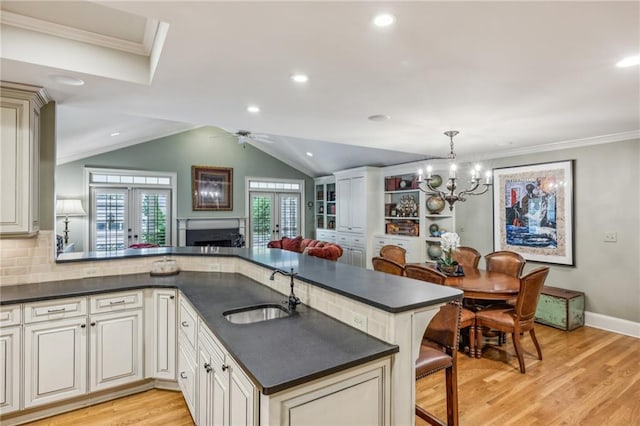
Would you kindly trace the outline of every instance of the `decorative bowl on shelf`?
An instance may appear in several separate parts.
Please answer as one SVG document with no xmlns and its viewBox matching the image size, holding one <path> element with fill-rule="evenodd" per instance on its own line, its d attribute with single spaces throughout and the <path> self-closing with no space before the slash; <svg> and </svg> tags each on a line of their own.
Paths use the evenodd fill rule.
<svg viewBox="0 0 640 426">
<path fill-rule="evenodd" d="M 434 223 L 429 226 L 429 231 L 431 236 L 435 237 L 439 236 L 439 226 L 436 224 Z"/>
<path fill-rule="evenodd" d="M 438 214 L 444 210 L 445 206 L 445 201 L 441 198 L 439 196 L 433 195 L 426 200 L 426 206 L 430 213 L 433 214 Z"/>
</svg>

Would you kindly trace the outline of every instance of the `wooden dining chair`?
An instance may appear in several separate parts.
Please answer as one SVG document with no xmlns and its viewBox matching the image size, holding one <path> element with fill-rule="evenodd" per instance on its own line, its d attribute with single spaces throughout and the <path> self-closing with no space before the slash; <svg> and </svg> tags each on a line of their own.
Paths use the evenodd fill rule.
<svg viewBox="0 0 640 426">
<path fill-rule="evenodd" d="M 461 305 L 459 301 L 454 301 L 442 306 L 429 323 L 423 336 L 418 357 L 416 361 L 416 380 L 445 369 L 447 416 L 447 426 L 457 426 L 459 422 L 458 415 L 457 368 L 457 363 L 456 359 Z M 443 425 L 442 421 L 416 403 L 415 414 L 422 419 L 433 425 Z"/>
<path fill-rule="evenodd" d="M 402 276 L 404 275 L 404 266 L 392 260 L 380 257 L 374 257 L 372 260 L 374 270 L 378 271 L 392 274 Z"/>
<path fill-rule="evenodd" d="M 379 253 L 380 257 L 387 259 L 392 260 L 404 266 L 406 263 L 406 250 L 400 246 L 394 245 L 386 245 L 381 248 Z"/>
<path fill-rule="evenodd" d="M 520 288 L 515 306 L 494 306 L 479 311 L 475 313 L 477 330 L 476 334 L 477 338 L 476 347 L 481 350 L 482 340 L 481 328 L 485 327 L 505 333 L 511 333 L 514 346 L 518 360 L 521 373 L 525 373 L 525 367 L 520 339 L 521 334 L 528 331 L 535 346 L 540 360 L 543 360 L 540 346 L 535 335 L 534 324 L 534 319 L 540 293 L 549 272 L 549 267 L 541 267 L 520 278 Z"/>
<path fill-rule="evenodd" d="M 453 257 L 456 262 L 464 268 L 472 268 L 477 269 L 481 256 L 480 252 L 475 249 L 471 247 L 459 246 L 453 253 Z"/>
<path fill-rule="evenodd" d="M 510 251 L 496 251 L 485 256 L 486 268 L 487 271 L 504 273 L 505 274 L 519 278 L 521 275 L 526 261 L 520 254 Z"/>
<path fill-rule="evenodd" d="M 415 264 L 407 264 L 405 267 L 405 275 L 408 277 L 436 284 L 446 285 L 446 275 L 445 275 L 433 268 Z M 461 311 L 459 328 L 462 329 L 469 328 L 469 353 L 471 357 L 475 357 L 476 339 L 475 335 L 476 329 L 475 318 L 475 314 L 472 310 L 462 307 Z"/>
</svg>

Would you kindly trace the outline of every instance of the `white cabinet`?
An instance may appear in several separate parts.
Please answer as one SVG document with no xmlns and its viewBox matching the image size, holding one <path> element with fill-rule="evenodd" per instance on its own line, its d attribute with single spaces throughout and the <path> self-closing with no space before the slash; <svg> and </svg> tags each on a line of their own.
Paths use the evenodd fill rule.
<svg viewBox="0 0 640 426">
<path fill-rule="evenodd" d="M 145 290 L 145 318 L 146 328 L 145 333 L 146 377 L 151 377 L 159 379 L 175 380 L 176 356 L 177 345 L 176 334 L 176 291 L 171 289 Z"/>
<path fill-rule="evenodd" d="M 0 206 L 0 234 L 7 236 L 28 236 L 35 235 L 39 228 L 38 210 L 39 190 L 39 166 L 40 108 L 49 101 L 42 88 L 14 83 L 2 82 L 0 88 L 0 193 L 2 193 L 2 202 Z"/>
<path fill-rule="evenodd" d="M 21 327 L 17 326 L 4 328 L 0 329 L 0 367 L 2 374 L 0 374 L 0 414 L 6 414 L 18 410 L 20 407 L 19 403 L 20 389 L 20 361 L 21 339 Z"/>
<path fill-rule="evenodd" d="M 366 188 L 365 175 L 339 178 L 337 182 L 338 206 L 338 227 L 338 231 L 345 232 L 364 233 L 366 228 L 366 213 L 363 209 L 366 203 Z"/>
<path fill-rule="evenodd" d="M 337 242 L 343 249 L 343 254 L 337 261 L 354 266 L 362 267 L 366 267 L 366 238 L 362 235 L 338 234 L 337 238 Z"/>
<path fill-rule="evenodd" d="M 87 342 L 86 315 L 78 317 L 27 324 L 24 328 L 25 337 L 24 354 L 24 407 L 28 408 L 69 398 L 82 395 L 86 392 L 87 374 Z"/>
<path fill-rule="evenodd" d="M 213 338 L 208 330 L 201 323 L 198 341 L 198 368 L 197 372 L 198 380 L 198 426 L 221 425 L 229 425 L 229 377 L 228 366 L 225 365 L 224 352 L 214 342 Z"/>
<path fill-rule="evenodd" d="M 424 243 L 422 238 L 383 235 L 376 235 L 373 239 L 373 247 L 372 256 L 379 256 L 380 250 L 384 245 L 395 245 L 404 248 L 406 251 L 405 257 L 407 262 L 413 263 L 424 262 L 424 258 L 422 246 Z"/>
<path fill-rule="evenodd" d="M 363 167 L 334 173 L 336 177 L 337 205 L 337 227 L 336 240 L 343 248 L 345 252 L 340 260 L 344 263 L 363 267 L 370 265 L 369 255 L 370 239 L 375 232 L 380 232 L 382 224 L 382 218 L 380 206 L 383 202 L 382 192 L 380 188 L 380 176 L 379 169 L 370 167 Z M 361 240 L 355 242 L 354 238 Z"/>
<path fill-rule="evenodd" d="M 197 403 L 197 344 L 198 332 L 197 334 L 198 318 L 194 308 L 190 305 L 181 293 L 179 298 L 178 337 L 178 384 L 182 392 L 190 412 L 196 423 L 198 422 Z"/>
<path fill-rule="evenodd" d="M 303 387 L 298 387 L 272 395 L 261 397 L 260 411 L 263 424 L 297 426 L 312 424 L 335 425 L 368 426 L 372 425 L 387 426 L 391 424 L 390 372 L 390 358 L 386 358 L 333 375 L 316 381 Z"/>
<path fill-rule="evenodd" d="M 96 391 L 136 381 L 143 379 L 143 314 L 141 309 L 136 310 L 92 315 L 90 319 L 91 323 L 90 358 L 90 391 Z"/>
<path fill-rule="evenodd" d="M 224 351 L 223 347 L 202 322 L 199 327 L 198 352 L 198 417 L 197 421 L 199 426 L 226 425 L 237 425 L 248 426 L 257 423 L 256 411 L 257 391 L 253 385 L 230 355 Z"/>
</svg>

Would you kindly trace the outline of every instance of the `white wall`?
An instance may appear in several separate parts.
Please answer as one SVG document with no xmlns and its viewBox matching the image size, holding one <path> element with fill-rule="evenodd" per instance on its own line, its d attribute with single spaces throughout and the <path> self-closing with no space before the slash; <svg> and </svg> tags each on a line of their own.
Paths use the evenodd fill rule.
<svg viewBox="0 0 640 426">
<path fill-rule="evenodd" d="M 564 160 L 575 159 L 575 204 L 574 209 L 575 267 L 552 265 L 546 285 L 585 292 L 586 311 L 640 323 L 640 140 L 633 140 L 624 142 L 612 143 L 491 160 L 489 166 L 494 168 Z M 469 197 L 468 201 L 456 205 L 456 227 L 461 237 L 462 244 L 474 247 L 484 254 L 493 251 L 493 212 L 492 195 Z M 602 236 L 606 232 L 617 232 L 617 243 L 605 243 Z M 526 272 L 543 264 L 528 262 Z"/>
</svg>

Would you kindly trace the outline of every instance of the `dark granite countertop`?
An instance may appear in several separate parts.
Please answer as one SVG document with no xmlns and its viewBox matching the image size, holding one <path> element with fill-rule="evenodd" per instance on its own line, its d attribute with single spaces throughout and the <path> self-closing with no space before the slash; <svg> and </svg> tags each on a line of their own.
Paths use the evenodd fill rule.
<svg viewBox="0 0 640 426">
<path fill-rule="evenodd" d="M 5 304 L 153 287 L 158 288 L 178 288 L 188 299 L 211 330 L 264 394 L 270 394 L 398 352 L 398 347 L 379 340 L 304 305 L 300 305 L 296 313 L 288 317 L 250 324 L 233 324 L 224 319 L 223 312 L 230 309 L 264 303 L 281 303 L 285 296 L 240 274 L 195 272 L 182 271 L 179 275 L 168 277 L 152 277 L 147 274 L 139 274 L 91 278 L 5 287 L 0 288 L 1 303 Z"/>
<path fill-rule="evenodd" d="M 378 272 L 336 262 L 332 262 L 309 256 L 278 249 L 218 248 L 188 247 L 167 247 L 148 249 L 131 249 L 118 252 L 112 255 L 102 255 L 94 253 L 76 253 L 64 254 L 58 259 L 58 263 L 84 261 L 109 260 L 155 256 L 200 256 L 237 257 L 270 269 L 277 268 L 285 270 L 292 268 L 298 273 L 298 279 L 388 312 L 396 313 L 445 302 L 462 297 L 462 292 L 456 289 Z"/>
</svg>

